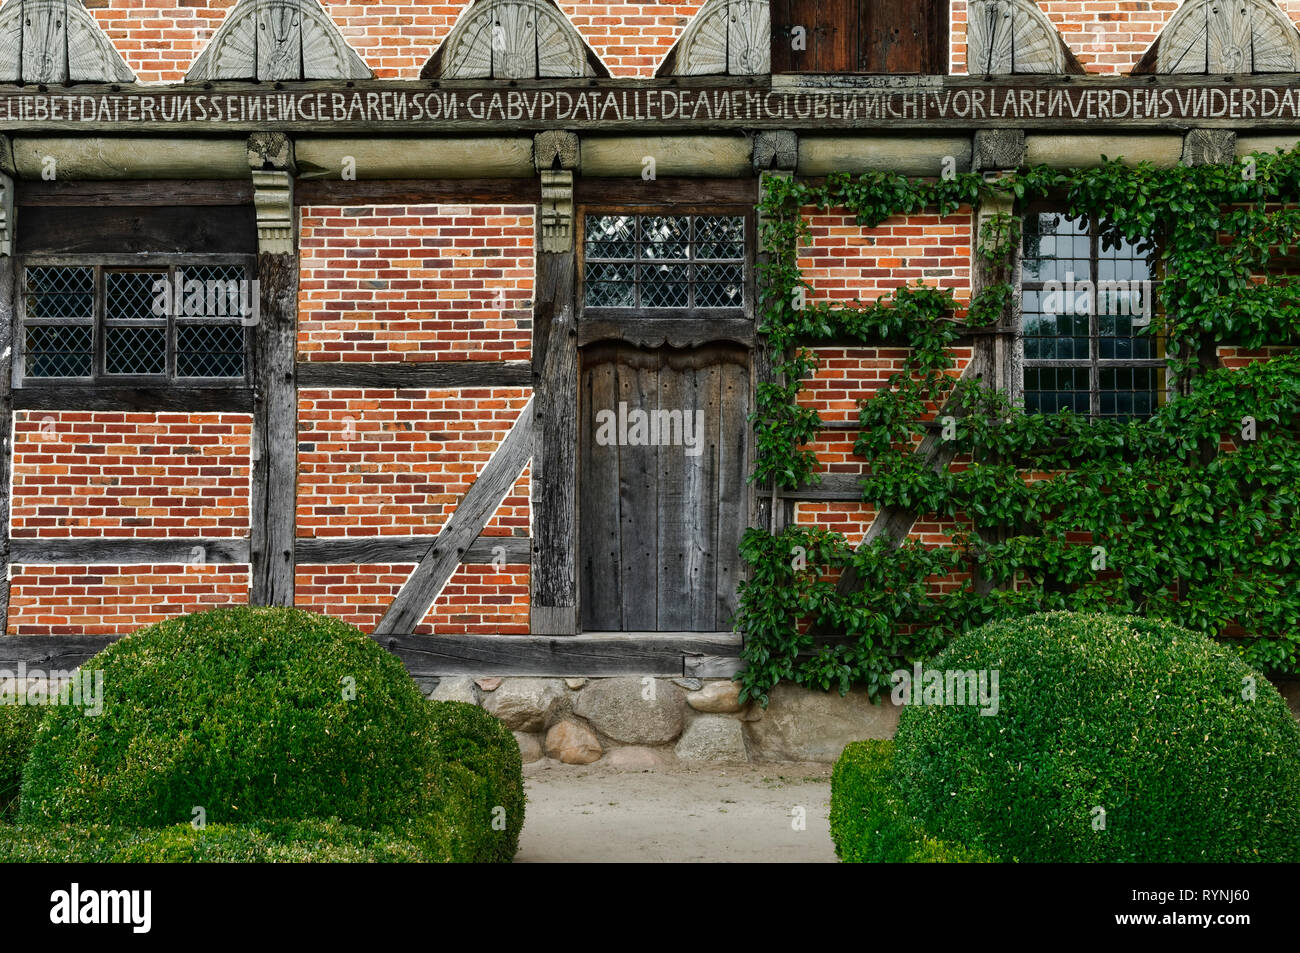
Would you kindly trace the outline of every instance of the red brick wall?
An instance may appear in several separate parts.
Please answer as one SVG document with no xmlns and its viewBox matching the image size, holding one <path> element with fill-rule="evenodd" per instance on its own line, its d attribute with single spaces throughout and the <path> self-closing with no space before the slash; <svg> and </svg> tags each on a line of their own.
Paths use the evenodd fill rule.
<svg viewBox="0 0 1300 953">
<path fill-rule="evenodd" d="M 12 535 L 17 538 L 121 537 L 240 538 L 249 534 L 250 417 L 242 414 L 118 413 L 71 411 L 17 411 L 14 416 L 14 451 Z M 249 578 L 247 565 L 59 566 L 26 564 L 13 566 L 7 631 L 13 634 L 118 634 L 168 617 L 216 605 L 247 603 Z"/>
<path fill-rule="evenodd" d="M 529 630 L 529 565 L 478 563 L 460 565 L 415 631 L 436 634 L 526 634 Z M 364 565 L 298 565 L 296 573 L 296 606 L 339 617 L 370 633 L 414 568 L 414 564 Z M 491 546 L 494 537 L 527 536 L 529 529 L 528 492 L 531 473 L 526 469 L 509 496 L 505 499 L 480 536 L 480 541 Z"/>
<path fill-rule="evenodd" d="M 431 391 L 309 390 L 300 391 L 298 533 L 303 537 L 426 536 L 437 534 L 510 428 L 529 397 L 524 388 Z M 524 633 L 528 632 L 529 570 L 526 564 L 460 566 L 417 631 L 438 633 Z M 298 566 L 297 605 L 340 616 L 369 632 L 414 566 Z M 525 470 L 483 531 L 482 537 L 528 537 L 530 522 L 530 470 Z"/>
<path fill-rule="evenodd" d="M 800 268 L 812 287 L 811 301 L 850 301 L 855 297 L 868 304 L 904 285 L 923 280 L 926 284 L 951 290 L 960 302 L 970 299 L 972 227 L 971 209 L 964 207 L 950 216 L 920 215 L 894 217 L 869 230 L 857 224 L 852 215 L 842 210 L 819 211 L 809 206 L 801 210 L 809 225 L 812 245 L 800 247 Z"/>
<path fill-rule="evenodd" d="M 248 534 L 249 451 L 250 417 L 241 414 L 117 413 L 59 411 L 17 411 L 14 416 L 14 460 L 11 534 L 15 537 L 242 537 Z"/>
<path fill-rule="evenodd" d="M 246 604 L 250 581 L 247 565 L 180 565 L 78 566 L 22 565 L 12 567 L 10 605 L 6 632 L 18 635 L 90 635 L 127 633 L 146 625 L 179 615 L 223 605 Z"/>
<path fill-rule="evenodd" d="M 299 433 L 298 532 L 299 536 L 431 535 L 437 532 L 508 431 L 529 397 L 521 388 L 428 391 L 335 390 L 303 389 L 299 399 Z M 510 498 L 512 509 L 526 511 L 527 499 Z"/>
<path fill-rule="evenodd" d="M 301 251 L 299 349 L 301 360 L 338 361 L 525 360 L 529 357 L 534 266 L 534 208 L 530 206 L 426 206 L 365 208 L 303 207 L 301 215 Z"/>
</svg>

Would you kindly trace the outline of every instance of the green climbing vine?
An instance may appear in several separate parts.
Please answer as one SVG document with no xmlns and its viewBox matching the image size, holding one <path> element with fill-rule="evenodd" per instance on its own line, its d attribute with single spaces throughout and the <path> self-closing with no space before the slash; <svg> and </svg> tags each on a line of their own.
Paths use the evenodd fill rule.
<svg viewBox="0 0 1300 953">
<path fill-rule="evenodd" d="M 780 679 L 825 689 L 864 685 L 874 694 L 887 686 L 890 671 L 928 656 L 957 633 L 997 617 L 1056 608 L 1134 613 L 1166 619 L 1229 641 L 1251 665 L 1274 674 L 1300 672 L 1300 355 L 1282 352 L 1232 370 L 1204 357 L 1218 345 L 1252 348 L 1300 343 L 1296 281 L 1276 264 L 1300 245 L 1300 153 L 1249 156 L 1243 163 L 1162 169 L 1113 161 L 1069 172 L 1037 167 L 989 180 L 973 173 L 933 182 L 887 173 L 830 176 L 821 184 L 768 176 L 760 206 L 760 327 L 773 354 L 773 374 L 756 389 L 757 483 L 789 489 L 817 483 L 819 415 L 797 397 L 815 368 L 818 343 L 905 346 L 908 356 L 886 385 L 861 402 L 855 454 L 865 460 L 861 499 L 876 508 L 899 507 L 949 524 L 950 544 L 936 547 L 883 535 L 858 548 L 837 533 L 807 525 L 749 529 L 741 545 L 751 578 L 742 584 L 737 627 L 745 633 L 743 695 L 762 699 Z M 987 380 L 956 376 L 953 349 L 968 327 L 997 324 L 1015 299 L 1009 266 L 1021 239 L 1017 218 L 1006 211 L 981 217 L 976 251 L 987 277 L 961 319 L 952 293 L 917 283 L 874 302 L 816 303 L 799 266 L 799 246 L 811 239 L 801 208 L 847 209 L 864 228 L 919 211 L 948 217 L 964 206 L 1003 208 L 1049 197 L 1070 217 L 1097 216 L 1104 246 L 1153 241 L 1150 265 L 1162 269 L 1156 313 L 1144 333 L 1161 335 L 1177 394 L 1148 419 L 1090 419 L 1071 413 L 1027 414 Z M 913 450 L 933 428 L 941 406 L 952 463 L 929 465 Z M 858 584 L 838 591 L 842 574 L 853 573 Z"/>
</svg>

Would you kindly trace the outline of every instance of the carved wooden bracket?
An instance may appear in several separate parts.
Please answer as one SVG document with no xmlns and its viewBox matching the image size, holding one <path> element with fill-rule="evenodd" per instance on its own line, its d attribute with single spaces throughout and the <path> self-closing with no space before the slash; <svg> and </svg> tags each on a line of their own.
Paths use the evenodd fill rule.
<svg viewBox="0 0 1300 953">
<path fill-rule="evenodd" d="M 541 207 L 542 251 L 549 253 L 566 253 L 574 248 L 574 213 L 573 172 L 569 170 L 554 170 L 546 169 L 541 171 Z"/>
<path fill-rule="evenodd" d="M 9 257 L 13 255 L 14 241 L 14 181 L 9 175 L 0 173 L 0 257 Z"/>
<path fill-rule="evenodd" d="M 1155 73 L 1227 74 L 1295 72 L 1300 69 L 1300 33 L 1287 15 L 1271 0 L 1237 0 L 1227 3 L 1216 0 L 1188 0 L 1174 14 L 1134 70 L 1134 74 Z"/>
<path fill-rule="evenodd" d="M 373 72 L 348 44 L 329 15 L 317 0 L 239 0 L 187 72 L 186 81 L 249 80 L 272 81 L 326 79 L 364 79 L 373 77 Z"/>
<path fill-rule="evenodd" d="M 1033 0 L 970 0 L 968 7 L 967 50 L 967 67 L 970 74 L 1072 73 L 1081 75 L 1084 70 L 1062 39 L 1052 23 Z"/>
<path fill-rule="evenodd" d="M 771 72 L 771 21 L 769 0 L 706 0 L 661 65 L 656 76 L 724 75 L 763 75 Z"/>
<path fill-rule="evenodd" d="M 78 82 L 101 82 L 132 83 L 135 79 L 134 74 L 98 23 L 79 0 L 8 0 L 0 9 L 0 81 L 45 84 L 62 84 Z"/>
<path fill-rule="evenodd" d="M 608 71 L 553 0 L 474 0 L 421 71 L 421 78 L 467 79 L 472 78 L 527 79 L 594 76 L 609 77 Z"/>
<path fill-rule="evenodd" d="M 295 250 L 292 191 L 293 179 L 288 171 L 255 169 L 251 172 L 253 181 L 259 252 L 274 254 L 293 254 Z"/>
</svg>

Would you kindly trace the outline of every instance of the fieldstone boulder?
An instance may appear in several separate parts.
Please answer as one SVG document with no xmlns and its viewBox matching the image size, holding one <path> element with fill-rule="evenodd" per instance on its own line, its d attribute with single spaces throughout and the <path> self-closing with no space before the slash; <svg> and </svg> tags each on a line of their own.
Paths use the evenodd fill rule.
<svg viewBox="0 0 1300 953">
<path fill-rule="evenodd" d="M 484 698 L 483 707 L 512 730 L 528 732 L 540 731 L 545 728 L 563 695 L 563 690 L 557 680 L 537 678 L 506 678 L 499 687 Z"/>
<path fill-rule="evenodd" d="M 474 688 L 474 680 L 469 677 L 445 677 L 440 680 L 438 685 L 428 696 L 429 700 L 464 702 L 477 705 L 477 698 Z"/>
<path fill-rule="evenodd" d="M 594 732 L 586 724 L 570 719 L 563 719 L 551 727 L 545 736 L 544 748 L 546 755 L 568 764 L 589 764 L 601 758 L 603 751 L 600 743 Z"/>
<path fill-rule="evenodd" d="M 781 683 L 769 692 L 769 706 L 759 719 L 745 723 L 751 759 L 759 761 L 811 761 L 834 763 L 849 742 L 867 739 L 892 739 L 897 729 L 900 707 L 893 704 L 886 693 L 879 704 L 872 704 L 865 689 L 854 689 L 843 698 L 836 691 L 824 692 Z"/>
<path fill-rule="evenodd" d="M 655 745 L 667 743 L 680 736 L 684 722 L 682 690 L 667 680 L 655 680 L 651 686 L 635 676 L 600 679 L 592 683 L 577 696 L 574 705 L 574 712 L 585 718 L 598 730 L 614 740 L 631 745 Z"/>
<path fill-rule="evenodd" d="M 714 681 L 687 695 L 687 701 L 694 710 L 707 713 L 733 713 L 741 711 L 742 706 L 739 699 L 741 687 L 737 681 Z"/>
<path fill-rule="evenodd" d="M 587 683 L 587 678 L 583 677 L 571 677 L 564 679 L 566 687 L 572 690 L 581 690 Z"/>
<path fill-rule="evenodd" d="M 541 742 L 536 734 L 515 731 L 513 734 L 520 748 L 521 760 L 524 765 L 540 760 L 543 755 Z"/>
<path fill-rule="evenodd" d="M 742 762 L 748 760 L 742 725 L 739 721 L 719 715 L 701 715 L 687 725 L 675 748 L 676 756 L 684 761 L 729 762 Z"/>
<path fill-rule="evenodd" d="M 641 746 L 627 746 L 614 748 L 605 755 L 602 764 L 617 770 L 626 771 L 647 771 L 665 767 L 671 764 L 674 760 L 668 752 L 658 749 Z"/>
<path fill-rule="evenodd" d="M 477 685 L 483 692 L 493 692 L 500 686 L 503 680 L 501 677 L 483 677 L 475 680 Z"/>
</svg>

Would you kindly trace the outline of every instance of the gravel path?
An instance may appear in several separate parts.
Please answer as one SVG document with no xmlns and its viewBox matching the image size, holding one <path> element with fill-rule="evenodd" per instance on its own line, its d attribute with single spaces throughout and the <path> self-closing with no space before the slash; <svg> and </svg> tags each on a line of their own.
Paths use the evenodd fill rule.
<svg viewBox="0 0 1300 953">
<path fill-rule="evenodd" d="M 598 766 L 572 766 L 546 760 L 526 766 L 527 814 L 516 862 L 836 862 L 827 822 L 831 765 L 785 764 L 683 766 L 636 772 L 622 772 Z M 806 827 L 795 830 L 796 808 L 804 808 Z"/>
</svg>

